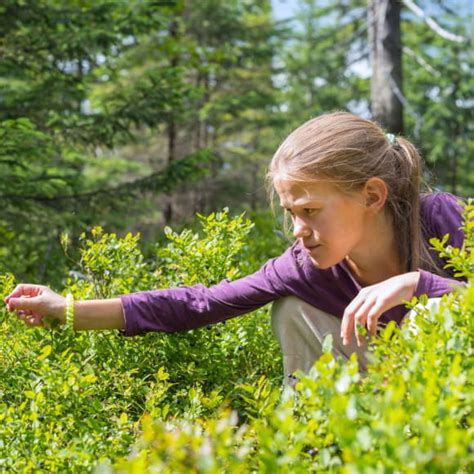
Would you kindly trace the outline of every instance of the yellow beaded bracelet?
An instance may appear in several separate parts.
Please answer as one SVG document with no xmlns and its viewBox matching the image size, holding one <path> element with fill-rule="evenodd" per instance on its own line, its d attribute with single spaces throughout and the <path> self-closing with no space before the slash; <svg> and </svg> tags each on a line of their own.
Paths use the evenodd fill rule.
<svg viewBox="0 0 474 474">
<path fill-rule="evenodd" d="M 74 328 L 74 298 L 72 294 L 68 293 L 66 297 L 66 313 L 65 328 L 73 330 Z"/>
</svg>

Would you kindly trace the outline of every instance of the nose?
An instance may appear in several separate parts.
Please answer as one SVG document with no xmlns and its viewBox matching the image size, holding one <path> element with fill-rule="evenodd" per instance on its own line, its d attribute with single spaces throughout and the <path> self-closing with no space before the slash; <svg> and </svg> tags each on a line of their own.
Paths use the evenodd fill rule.
<svg viewBox="0 0 474 474">
<path fill-rule="evenodd" d="M 293 222 L 293 234 L 295 238 L 300 238 L 307 237 L 311 235 L 311 230 L 307 225 L 305 222 L 298 218 L 295 218 Z"/>
</svg>

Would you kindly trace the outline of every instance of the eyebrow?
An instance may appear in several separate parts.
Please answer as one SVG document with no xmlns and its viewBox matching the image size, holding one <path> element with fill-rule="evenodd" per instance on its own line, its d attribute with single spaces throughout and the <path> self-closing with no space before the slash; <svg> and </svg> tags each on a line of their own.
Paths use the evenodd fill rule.
<svg viewBox="0 0 474 474">
<path fill-rule="evenodd" d="M 318 205 L 322 204 L 321 203 L 321 201 L 312 200 L 310 201 L 305 201 L 301 203 L 295 202 L 297 203 L 293 206 L 296 207 L 311 207 L 317 204 Z M 283 208 L 287 209 L 291 207 L 292 206 L 286 205 L 285 204 L 285 203 L 280 202 L 280 206 Z"/>
</svg>

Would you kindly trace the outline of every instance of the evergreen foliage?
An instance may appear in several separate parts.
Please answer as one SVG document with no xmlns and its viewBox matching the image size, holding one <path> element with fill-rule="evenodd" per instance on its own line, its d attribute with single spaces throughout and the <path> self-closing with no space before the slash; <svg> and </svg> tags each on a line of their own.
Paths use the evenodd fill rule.
<svg viewBox="0 0 474 474">
<path fill-rule="evenodd" d="M 0 266 L 24 281 L 40 281 L 57 285 L 68 266 L 60 247 L 60 234 L 65 231 L 77 238 L 82 231 L 100 225 L 111 232 L 140 231 L 146 240 L 155 240 L 164 224 L 190 219 L 196 212 L 207 213 L 226 207 L 256 211 L 266 204 L 262 183 L 268 160 L 284 136 L 303 121 L 328 110 L 347 109 L 370 116 L 367 5 L 359 0 L 320 2 L 300 0 L 291 19 L 274 21 L 269 0 L 255 2 L 207 0 L 200 2 L 172 1 L 88 2 L 43 0 L 36 2 L 5 0 L 0 7 L 0 85 L 2 105 L 0 112 L 0 195 L 4 204 L 0 213 Z M 444 39 L 406 8 L 402 13 L 406 132 L 422 150 L 436 187 L 470 196 L 473 190 L 472 145 L 471 68 L 468 45 Z M 420 2 L 430 15 L 435 10 L 438 24 L 465 38 L 470 37 L 462 1 L 458 13 L 440 4 L 431 8 Z"/>
<path fill-rule="evenodd" d="M 445 40 L 424 25 L 406 21 L 404 36 L 404 54 L 406 81 L 408 85 L 405 89 L 408 103 L 406 117 L 412 137 L 421 148 L 435 179 L 435 185 L 440 188 L 461 195 L 472 196 L 474 189 L 474 172 L 472 156 L 473 150 L 474 114 L 472 104 L 473 70 L 472 47 L 468 43 L 470 33 L 468 12 L 459 5 L 460 14 L 453 23 L 453 10 L 446 11 L 443 7 L 437 21 L 447 24 L 452 32 L 466 36 L 465 43 L 461 44 Z"/>
</svg>

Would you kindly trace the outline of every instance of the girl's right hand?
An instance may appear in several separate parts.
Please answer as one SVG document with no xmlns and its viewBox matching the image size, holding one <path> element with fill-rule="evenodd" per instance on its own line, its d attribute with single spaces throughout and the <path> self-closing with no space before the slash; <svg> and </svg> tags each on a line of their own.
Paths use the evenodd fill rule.
<svg viewBox="0 0 474 474">
<path fill-rule="evenodd" d="M 59 319 L 61 323 L 65 322 L 66 305 L 66 299 L 49 288 L 43 285 L 25 284 L 19 284 L 12 292 L 12 293 L 4 298 L 8 311 L 15 311 L 19 319 L 24 321 L 27 326 L 45 326 L 46 319 Z"/>
</svg>

